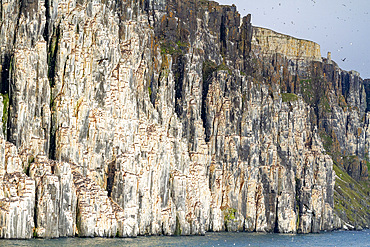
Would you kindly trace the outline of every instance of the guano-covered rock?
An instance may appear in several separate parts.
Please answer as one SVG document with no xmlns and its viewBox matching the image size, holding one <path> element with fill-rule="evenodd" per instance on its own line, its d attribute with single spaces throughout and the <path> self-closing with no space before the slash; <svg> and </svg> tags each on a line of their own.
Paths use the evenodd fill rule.
<svg viewBox="0 0 370 247">
<path fill-rule="evenodd" d="M 370 222 L 368 177 L 370 134 L 368 106 L 370 91 L 368 80 L 362 80 L 356 71 L 342 71 L 331 58 L 322 58 L 319 45 L 310 41 L 302 40 L 251 25 L 251 16 L 241 17 L 234 6 L 222 6 L 213 1 L 173 0 L 96 1 L 72 0 L 2 0 L 1 5 L 0 54 L 1 92 L 0 177 L 0 238 L 110 237 L 134 237 L 140 235 L 186 235 L 203 234 L 207 231 L 255 231 L 289 233 L 306 233 L 352 226 L 368 227 Z"/>
</svg>

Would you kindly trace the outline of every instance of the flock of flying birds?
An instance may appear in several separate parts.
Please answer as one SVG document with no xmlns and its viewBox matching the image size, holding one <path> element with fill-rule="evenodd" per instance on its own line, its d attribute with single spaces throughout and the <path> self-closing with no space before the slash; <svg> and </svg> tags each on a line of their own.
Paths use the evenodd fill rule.
<svg viewBox="0 0 370 247">
<path fill-rule="evenodd" d="M 337 19 L 342 21 L 346 22 L 347 20 L 343 18 L 337 17 Z M 344 63 L 345 62 L 347 58 L 346 57 L 341 59 Z M 316 4 L 316 1 L 315 0 L 312 0 L 310 1 L 314 4 L 312 5 Z M 290 23 L 293 25 L 295 25 L 294 21 L 292 20 Z M 346 4 L 342 4 L 343 7 L 347 7 L 347 5 Z M 300 9 L 298 8 L 297 7 L 297 12 L 300 13 Z M 368 12 L 364 12 L 365 15 L 367 15 L 370 13 Z M 342 46 L 340 50 L 339 48 L 338 51 L 339 53 L 343 48 Z M 318 27 L 316 26 L 312 27 L 315 29 Z M 279 7 L 280 6 L 283 4 L 279 3 Z M 354 44 L 351 41 L 350 45 Z M 349 11 L 351 11 L 353 10 L 349 8 Z M 264 12 L 264 15 L 266 15 L 266 12 Z M 287 23 L 283 22 L 284 25 Z M 273 9 L 274 9 L 274 7 L 270 7 Z M 353 2 L 349 2 L 350 4 Z M 359 32 L 358 28 L 357 31 L 358 32 Z M 278 20 L 280 19 L 278 18 L 277 18 Z M 307 29 L 310 30 L 310 28 Z M 325 36 L 328 37 L 328 35 Z M 244 10 L 245 12 L 245 9 Z M 325 28 L 326 30 L 326 27 Z"/>
</svg>

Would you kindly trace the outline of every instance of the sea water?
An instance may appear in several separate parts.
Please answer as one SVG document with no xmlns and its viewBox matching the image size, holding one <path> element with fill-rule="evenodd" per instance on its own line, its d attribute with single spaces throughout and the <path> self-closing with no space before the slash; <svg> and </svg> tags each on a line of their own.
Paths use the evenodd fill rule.
<svg viewBox="0 0 370 247">
<path fill-rule="evenodd" d="M 235 233 L 226 232 L 212 233 L 208 233 L 204 236 L 179 236 L 175 237 L 161 236 L 142 237 L 132 238 L 71 238 L 50 239 L 14 240 L 0 240 L 0 246 L 90 246 L 88 247 L 97 246 L 161 246 L 213 246 L 217 247 L 222 246 L 348 246 L 353 247 L 370 246 L 370 230 L 365 230 L 361 231 L 343 231 L 325 232 L 318 234 L 279 234 L 257 233 L 247 233 L 243 232 Z"/>
</svg>

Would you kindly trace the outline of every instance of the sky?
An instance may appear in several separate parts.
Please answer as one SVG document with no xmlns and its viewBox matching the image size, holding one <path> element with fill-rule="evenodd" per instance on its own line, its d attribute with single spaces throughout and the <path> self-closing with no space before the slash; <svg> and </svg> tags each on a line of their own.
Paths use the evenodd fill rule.
<svg viewBox="0 0 370 247">
<path fill-rule="evenodd" d="M 287 34 L 294 37 L 313 41 L 319 44 L 321 48 L 321 56 L 326 57 L 329 50 L 332 55 L 332 59 L 343 69 L 348 71 L 353 70 L 358 71 L 363 79 L 370 78 L 370 0 L 256 0 L 215 0 L 220 3 L 229 5 L 235 4 L 242 16 L 252 13 L 252 24 L 256 26 L 268 28 L 283 34 Z"/>
</svg>

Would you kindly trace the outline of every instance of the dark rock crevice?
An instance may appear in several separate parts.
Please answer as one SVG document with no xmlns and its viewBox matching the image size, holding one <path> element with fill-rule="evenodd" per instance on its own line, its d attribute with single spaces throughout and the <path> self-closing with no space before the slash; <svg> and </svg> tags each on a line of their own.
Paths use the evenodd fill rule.
<svg viewBox="0 0 370 247">
<path fill-rule="evenodd" d="M 173 71 L 175 79 L 175 112 L 177 113 L 178 117 L 181 117 L 183 112 L 184 89 L 185 72 L 185 68 L 186 60 L 184 56 L 180 56 L 175 59 L 173 67 Z"/>
<path fill-rule="evenodd" d="M 213 62 L 208 60 L 203 63 L 202 76 L 203 74 L 202 95 L 201 116 L 201 118 L 203 122 L 203 126 L 205 130 L 205 142 L 209 142 L 211 135 L 211 128 L 213 123 L 212 122 L 209 118 L 209 116 L 207 108 L 208 108 L 207 103 L 207 98 L 209 87 L 212 81 L 212 77 L 214 72 L 217 70 L 217 65 Z"/>
<path fill-rule="evenodd" d="M 3 101 L 3 109 L 1 109 L 3 112 L 2 120 L 4 139 L 8 141 L 9 131 L 8 127 L 9 125 L 8 121 L 9 119 L 9 106 L 12 102 L 11 103 L 12 98 L 10 96 L 9 98 L 10 89 L 10 85 L 11 75 L 13 67 L 13 56 L 8 55 L 10 54 L 5 54 L 4 59 L 2 65 L 1 77 L 0 94 L 2 95 Z"/>
<path fill-rule="evenodd" d="M 114 182 L 116 171 L 116 161 L 115 159 L 108 163 L 108 170 L 107 187 L 106 189 L 108 193 L 108 197 L 110 197 L 112 196 L 112 192 L 114 184 Z"/>
<path fill-rule="evenodd" d="M 55 161 L 56 143 L 56 135 L 58 127 L 56 124 L 57 123 L 56 119 L 56 105 L 54 93 L 55 81 L 57 65 L 57 58 L 59 50 L 59 42 L 61 34 L 59 24 L 54 30 L 54 32 L 48 44 L 48 76 L 50 88 L 50 112 L 51 110 L 50 119 L 50 132 L 49 137 L 50 135 L 49 146 L 49 158 Z"/>
<path fill-rule="evenodd" d="M 43 34 L 44 40 L 48 42 L 49 44 L 49 27 L 51 27 L 51 23 L 50 8 L 50 2 L 48 2 L 52 0 L 45 0 L 45 11 L 46 21 Z"/>
<path fill-rule="evenodd" d="M 274 228 L 273 232 L 275 233 L 279 233 L 279 229 L 278 218 L 277 211 L 278 213 L 278 208 L 279 204 L 278 197 L 276 197 L 276 199 L 275 206 L 276 204 L 275 211 L 275 217 Z"/>
<path fill-rule="evenodd" d="M 2 94 L 7 94 L 9 91 L 10 78 L 12 69 L 12 64 L 13 58 L 14 57 L 9 54 L 5 54 L 2 63 L 1 79 L 0 92 Z"/>
</svg>

